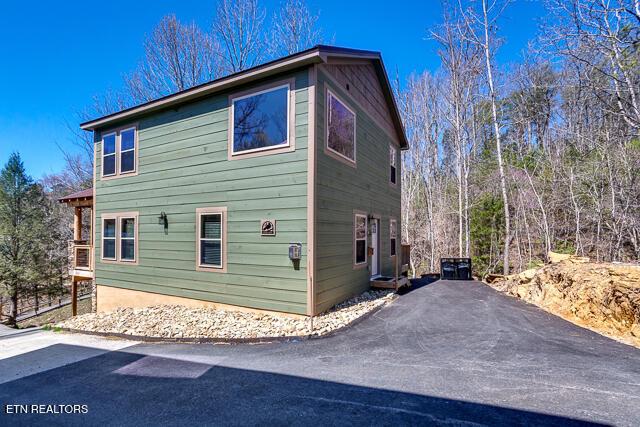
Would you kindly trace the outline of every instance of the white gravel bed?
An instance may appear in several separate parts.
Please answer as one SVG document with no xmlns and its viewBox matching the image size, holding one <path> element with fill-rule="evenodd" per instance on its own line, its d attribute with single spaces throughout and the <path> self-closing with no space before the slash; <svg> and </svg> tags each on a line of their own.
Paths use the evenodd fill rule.
<svg viewBox="0 0 640 427">
<path fill-rule="evenodd" d="M 308 318 L 294 318 L 273 314 L 253 313 L 210 308 L 193 308 L 176 305 L 160 305 L 143 308 L 119 308 L 112 312 L 81 315 L 58 323 L 54 326 L 81 331 L 120 334 L 159 338 L 196 338 L 250 339 L 295 336 L 321 336 L 347 325 L 369 312 L 392 301 L 397 296 L 390 290 L 370 290 L 340 304 L 313 319 L 313 331 Z"/>
</svg>

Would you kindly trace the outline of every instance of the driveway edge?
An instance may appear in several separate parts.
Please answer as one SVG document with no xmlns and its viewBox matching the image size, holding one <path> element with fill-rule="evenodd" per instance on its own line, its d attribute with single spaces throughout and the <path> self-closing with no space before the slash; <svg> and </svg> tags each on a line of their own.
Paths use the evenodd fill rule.
<svg viewBox="0 0 640 427">
<path fill-rule="evenodd" d="M 343 331 L 356 325 L 375 314 L 385 307 L 390 305 L 400 296 L 396 296 L 387 303 L 374 308 L 361 316 L 342 326 L 323 335 L 303 335 L 272 337 L 240 338 L 217 338 L 203 337 L 199 338 L 193 337 L 153 337 L 110 332 L 87 331 L 78 329 L 66 328 L 56 328 L 60 331 L 71 333 L 97 336 L 107 338 L 112 338 L 151 343 L 155 343 L 212 344 L 263 344 L 293 342 L 322 339 L 331 337 Z"/>
</svg>

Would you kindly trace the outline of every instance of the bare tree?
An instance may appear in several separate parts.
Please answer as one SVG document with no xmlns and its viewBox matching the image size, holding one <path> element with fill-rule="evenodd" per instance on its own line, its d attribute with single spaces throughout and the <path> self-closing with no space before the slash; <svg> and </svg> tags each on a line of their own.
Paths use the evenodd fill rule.
<svg viewBox="0 0 640 427">
<path fill-rule="evenodd" d="M 638 54 L 638 45 L 640 38 L 640 0 L 551 0 L 550 5 L 553 24 L 548 26 L 545 39 L 557 52 L 575 62 L 587 67 L 591 74 L 586 75 L 590 87 L 600 93 L 599 100 L 607 104 L 609 110 L 621 116 L 633 128 L 640 130 L 640 76 L 637 72 Z"/>
<path fill-rule="evenodd" d="M 223 71 L 227 75 L 258 65 L 265 57 L 265 50 L 266 44 L 263 29 L 265 14 L 264 9 L 260 7 L 257 0 L 220 0 L 217 7 L 213 27 L 213 39 L 219 44 L 220 49 L 217 55 Z"/>
<path fill-rule="evenodd" d="M 473 102 L 476 95 L 478 77 L 480 73 L 480 64 L 481 52 L 476 44 L 472 42 L 465 36 L 466 26 L 454 9 L 445 6 L 444 22 L 438 31 L 433 31 L 432 35 L 440 44 L 439 56 L 447 76 L 446 83 L 449 87 L 438 94 L 444 102 L 438 103 L 444 112 L 443 116 L 451 126 L 452 132 L 451 138 L 455 152 L 455 172 L 458 190 L 458 256 L 469 256 L 470 250 L 469 209 L 469 186 L 470 158 L 475 142 L 472 129 L 473 123 Z"/>
<path fill-rule="evenodd" d="M 494 79 L 493 60 L 495 45 L 495 32 L 497 21 L 503 10 L 508 5 L 509 0 L 498 1 L 480 0 L 482 10 L 478 11 L 474 7 L 460 8 L 465 18 L 470 39 L 481 47 L 484 53 L 485 61 L 486 80 L 491 108 L 492 120 L 496 145 L 496 155 L 504 210 L 505 230 L 503 261 L 503 271 L 505 275 L 509 273 L 511 233 L 510 224 L 509 197 L 507 187 L 507 180 L 502 152 L 503 152 L 500 119 L 498 112 L 497 92 Z"/>
<path fill-rule="evenodd" d="M 201 83 L 212 80 L 218 73 L 215 62 L 217 47 L 210 36 L 200 30 L 195 23 L 184 25 L 173 15 L 167 15 L 159 23 L 144 43 L 145 58 L 136 71 L 125 77 L 127 91 L 134 103 L 145 102 L 168 94 L 187 89 Z"/>
<path fill-rule="evenodd" d="M 304 0 L 287 0 L 281 6 L 278 12 L 274 14 L 273 21 L 273 27 L 269 41 L 270 47 L 270 52 L 277 57 L 293 54 L 322 43 L 324 38 L 322 29 L 318 27 L 319 13 L 311 13 Z"/>
</svg>

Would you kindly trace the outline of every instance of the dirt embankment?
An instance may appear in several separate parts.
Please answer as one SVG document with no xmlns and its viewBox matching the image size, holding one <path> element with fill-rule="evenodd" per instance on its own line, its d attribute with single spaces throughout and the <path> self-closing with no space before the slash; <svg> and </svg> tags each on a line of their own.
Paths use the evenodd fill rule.
<svg viewBox="0 0 640 427">
<path fill-rule="evenodd" d="M 640 266 L 608 263 L 593 263 L 585 258 L 562 256 L 558 254 L 549 254 L 552 263 L 539 268 L 504 277 L 496 276 L 488 278 L 489 285 L 500 291 L 522 299 L 581 326 L 586 327 L 607 336 L 640 348 Z"/>
</svg>

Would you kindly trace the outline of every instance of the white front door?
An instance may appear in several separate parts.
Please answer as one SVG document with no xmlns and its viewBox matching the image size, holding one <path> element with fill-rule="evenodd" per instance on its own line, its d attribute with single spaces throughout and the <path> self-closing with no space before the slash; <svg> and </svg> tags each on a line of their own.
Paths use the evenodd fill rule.
<svg viewBox="0 0 640 427">
<path fill-rule="evenodd" d="M 380 275 L 379 264 L 380 259 L 379 254 L 379 219 L 374 218 L 371 222 L 371 242 L 370 247 L 372 248 L 371 265 L 371 277 L 375 277 Z"/>
</svg>

